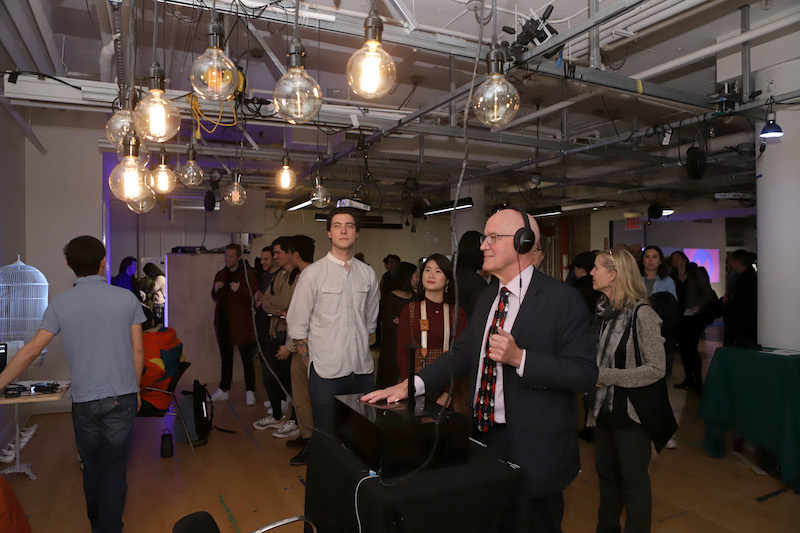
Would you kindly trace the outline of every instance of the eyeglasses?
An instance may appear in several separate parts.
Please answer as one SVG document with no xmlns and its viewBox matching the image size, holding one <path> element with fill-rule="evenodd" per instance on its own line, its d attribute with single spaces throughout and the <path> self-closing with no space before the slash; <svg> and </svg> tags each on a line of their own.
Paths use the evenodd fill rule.
<svg viewBox="0 0 800 533">
<path fill-rule="evenodd" d="M 480 243 L 488 242 L 489 245 L 494 245 L 499 237 L 512 237 L 515 235 L 501 234 L 496 234 L 492 233 L 487 235 L 480 235 Z"/>
</svg>

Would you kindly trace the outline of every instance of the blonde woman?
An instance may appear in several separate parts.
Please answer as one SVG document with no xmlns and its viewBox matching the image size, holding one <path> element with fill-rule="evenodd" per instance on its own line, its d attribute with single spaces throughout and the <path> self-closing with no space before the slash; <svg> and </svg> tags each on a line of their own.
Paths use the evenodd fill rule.
<svg viewBox="0 0 800 533">
<path fill-rule="evenodd" d="M 665 377 L 664 342 L 660 332 L 661 320 L 647 302 L 646 291 L 635 260 L 628 250 L 603 251 L 596 256 L 592 272 L 593 288 L 602 293 L 597 305 L 598 344 L 597 361 L 599 372 L 596 392 L 586 425 L 594 427 L 595 459 L 600 485 L 600 505 L 598 513 L 597 533 L 619 532 L 621 512 L 625 509 L 627 517 L 624 532 L 633 533 L 650 531 L 652 502 L 648 469 L 651 453 L 650 441 L 654 441 L 659 452 L 671 435 L 671 422 L 653 418 L 650 413 L 634 405 L 636 388 L 643 390 Z M 652 434 L 653 424 L 661 430 L 656 433 L 670 433 L 666 438 Z"/>
</svg>

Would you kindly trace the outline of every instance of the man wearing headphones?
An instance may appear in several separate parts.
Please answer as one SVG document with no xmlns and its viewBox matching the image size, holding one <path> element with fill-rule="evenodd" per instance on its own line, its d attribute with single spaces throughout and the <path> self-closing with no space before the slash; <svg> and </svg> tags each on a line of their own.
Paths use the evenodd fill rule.
<svg viewBox="0 0 800 533">
<path fill-rule="evenodd" d="M 595 361 L 596 348 L 590 331 L 586 307 L 578 292 L 564 283 L 534 271 L 533 249 L 540 236 L 537 223 L 521 210 L 505 209 L 494 214 L 487 220 L 481 246 L 484 256 L 483 269 L 500 280 L 486 288 L 478 299 L 470 323 L 454 344 L 452 351 L 421 371 L 415 379 L 416 394 L 447 388 L 450 378 L 468 375 L 473 392 L 473 435 L 505 459 L 524 468 L 526 493 L 517 499 L 515 508 L 498 519 L 502 531 L 560 532 L 564 508 L 562 491 L 576 476 L 580 468 L 577 432 L 577 392 L 590 390 L 595 386 L 598 372 Z M 374 403 L 383 400 L 394 402 L 406 398 L 408 385 L 402 384 L 366 395 L 361 400 Z"/>
</svg>

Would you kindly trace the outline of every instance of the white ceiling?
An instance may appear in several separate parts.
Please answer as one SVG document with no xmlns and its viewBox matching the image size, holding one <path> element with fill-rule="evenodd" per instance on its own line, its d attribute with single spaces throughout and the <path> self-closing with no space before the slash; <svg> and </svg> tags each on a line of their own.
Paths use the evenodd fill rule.
<svg viewBox="0 0 800 533">
<path fill-rule="evenodd" d="M 628 0 L 640 6 L 600 26 L 603 68 L 598 72 L 589 69 L 586 33 L 568 42 L 563 51 L 564 63 L 576 65 L 576 77 L 550 60 L 535 59 L 508 72 L 521 94 L 522 106 L 518 117 L 591 91 L 585 100 L 501 133 L 492 133 L 473 118 L 469 119 L 470 146 L 467 179 L 487 181 L 492 201 L 534 206 L 606 200 L 635 205 L 666 196 L 672 203 L 718 190 L 754 190 L 754 156 L 727 151 L 724 146 L 754 145 L 753 120 L 740 115 L 676 129 L 669 147 L 663 147 L 657 134 L 624 141 L 628 134 L 658 125 L 691 119 L 712 109 L 709 96 L 717 91 L 715 55 L 646 79 L 644 97 L 636 97 L 635 84 L 626 78 L 716 43 L 722 37 L 740 33 L 742 1 L 708 0 Z M 357 114 L 365 136 L 395 123 L 364 115 L 364 111 L 402 107 L 403 113 L 424 109 L 423 117 L 369 147 L 370 169 L 379 187 L 384 208 L 408 208 L 409 196 L 402 185 L 409 176 L 422 182 L 422 195 L 435 200 L 446 198 L 459 173 L 464 152 L 461 130 L 465 95 L 455 99 L 457 127 L 451 128 L 447 104 L 431 112 L 428 107 L 471 80 L 479 33 L 488 44 L 494 27 L 491 22 L 482 28 L 465 0 L 378 0 L 378 10 L 385 22 L 384 45 L 397 63 L 397 84 L 391 93 L 376 103 L 361 101 L 348 91 L 344 73 L 347 58 L 361 45 L 360 26 L 371 4 L 361 0 L 327 0 L 301 3 L 301 37 L 308 53 L 306 65 L 332 103 L 352 105 L 351 111 L 339 115 L 323 113 L 317 126 L 290 129 L 286 136 L 299 172 L 309 169 L 316 155 L 353 150 L 358 132 L 347 115 Z M 25 70 L 76 79 L 115 83 L 117 71 L 113 56 L 101 65 L 101 50 L 112 34 L 112 11 L 107 0 L 30 0 L 23 4 L 8 0 L 0 3 L 0 66 L 5 70 Z M 280 72 L 264 52 L 263 44 L 283 62 L 292 27 L 279 21 L 292 18 L 293 1 L 218 0 L 217 10 L 235 13 L 226 17 L 228 54 L 244 67 L 251 95 L 268 99 Z M 159 22 L 155 54 L 167 71 L 168 89 L 190 92 L 188 72 L 192 62 L 206 47 L 205 29 L 212 0 L 158 0 Z M 287 126 L 279 118 L 251 118 L 246 129 L 262 149 L 257 155 L 245 140 L 244 158 L 257 157 L 262 161 L 244 164 L 246 186 L 270 187 Z M 154 1 L 134 1 L 137 83 L 141 83 L 152 57 Z M 335 194 L 348 195 L 363 174 L 362 156 L 355 151 L 322 170 Z M 550 22 L 563 35 L 588 20 L 587 0 L 555 0 Z M 517 21 L 543 12 L 548 3 L 497 0 L 497 26 L 519 26 Z M 715 155 L 703 180 L 689 180 L 676 161 L 693 142 Z M 797 12 L 797 0 L 765 0 L 750 4 L 750 27 Z M 224 135 L 209 136 L 209 146 L 234 150 L 241 138 L 240 131 L 229 127 Z M 621 135 L 624 140 L 605 148 L 558 158 L 559 152 Z M 123 1 L 121 15 L 123 50 L 130 44 L 128 17 L 131 1 Z M 599 1 L 600 14 L 626 3 L 619 0 Z M 403 9 L 419 24 L 413 32 L 404 27 Z M 290 197 L 309 191 L 311 182 L 307 176 Z M 527 159 L 541 159 L 538 165 L 510 167 Z M 530 174 L 541 175 L 539 189 L 530 186 Z M 506 167 L 510 170 L 486 176 L 486 168 Z M 620 41 L 635 33 L 645 36 L 621 46 Z M 40 105 L 17 97 L 15 105 Z M 497 40 L 514 40 L 500 29 Z M 366 187 L 372 199 L 378 198 L 375 187 Z M 797 23 L 777 35 L 800 30 Z M 478 76 L 486 72 L 482 59 L 477 68 Z M 220 166 L 216 160 L 205 159 L 205 166 Z M 125 53 L 125 79 L 129 79 L 128 57 Z M 269 194 L 271 198 L 284 201 L 287 195 Z M 560 144 L 564 130 L 568 144 Z"/>
</svg>

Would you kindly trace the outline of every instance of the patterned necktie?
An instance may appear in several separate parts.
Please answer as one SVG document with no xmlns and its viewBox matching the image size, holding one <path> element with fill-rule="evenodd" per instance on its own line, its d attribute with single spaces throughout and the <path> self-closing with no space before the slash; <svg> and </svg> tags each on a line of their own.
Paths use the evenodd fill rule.
<svg viewBox="0 0 800 533">
<path fill-rule="evenodd" d="M 494 398 L 497 370 L 496 362 L 488 357 L 489 343 L 492 336 L 498 328 L 502 328 L 506 316 L 510 291 L 505 287 L 500 290 L 500 300 L 489 330 L 485 344 L 480 386 L 474 409 L 474 417 L 477 428 L 481 433 L 486 433 L 494 422 Z"/>
</svg>

